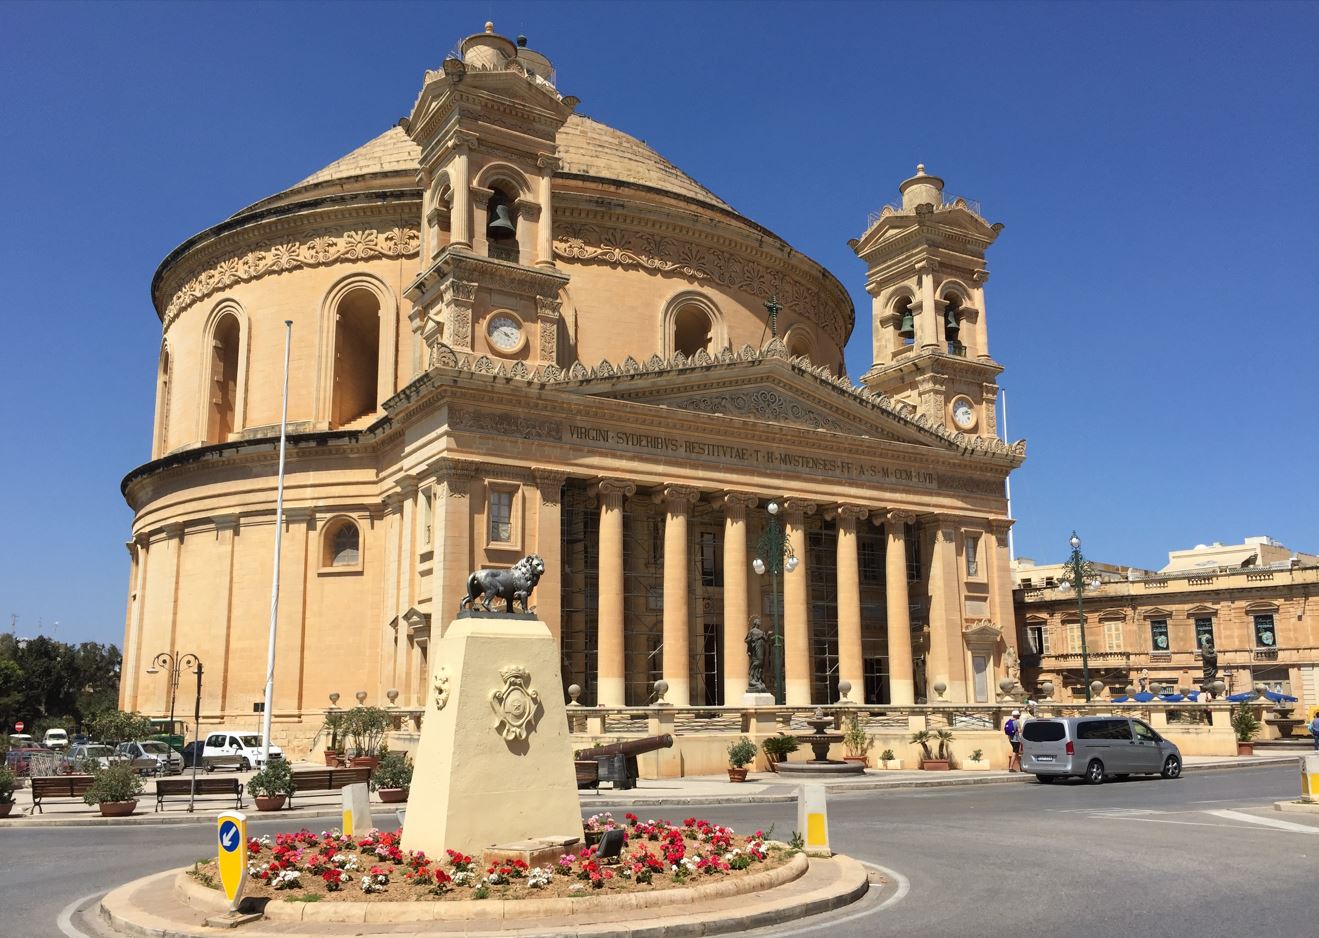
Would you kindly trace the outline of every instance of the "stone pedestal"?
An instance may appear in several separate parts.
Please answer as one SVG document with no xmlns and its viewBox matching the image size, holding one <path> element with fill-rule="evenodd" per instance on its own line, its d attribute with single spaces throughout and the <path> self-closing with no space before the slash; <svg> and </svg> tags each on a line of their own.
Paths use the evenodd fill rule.
<svg viewBox="0 0 1319 938">
<path fill-rule="evenodd" d="M 426 693 L 426 707 L 401 845 L 404 850 L 421 850 L 431 857 L 443 857 L 447 848 L 478 857 L 492 845 L 550 837 L 582 839 L 583 831 L 556 644 L 547 625 L 530 614 L 471 614 L 461 614 L 431 648 L 435 664 Z"/>
</svg>

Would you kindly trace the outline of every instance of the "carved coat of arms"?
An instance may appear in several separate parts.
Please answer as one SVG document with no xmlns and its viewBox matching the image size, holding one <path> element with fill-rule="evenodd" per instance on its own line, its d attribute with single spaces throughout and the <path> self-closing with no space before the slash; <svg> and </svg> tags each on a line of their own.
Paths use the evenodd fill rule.
<svg viewBox="0 0 1319 938">
<path fill-rule="evenodd" d="M 492 707 L 497 717 L 495 729 L 506 740 L 525 740 L 533 730 L 540 711 L 539 694 L 529 688 L 530 678 L 529 672 L 522 666 L 511 666 L 500 669 L 499 674 L 504 683 L 501 688 L 491 691 L 490 698 Z"/>
</svg>

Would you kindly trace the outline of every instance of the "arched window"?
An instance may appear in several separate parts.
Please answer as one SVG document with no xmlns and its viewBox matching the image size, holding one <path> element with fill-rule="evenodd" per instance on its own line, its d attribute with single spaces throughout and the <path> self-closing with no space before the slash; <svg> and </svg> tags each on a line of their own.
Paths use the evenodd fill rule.
<svg viewBox="0 0 1319 938">
<path fill-rule="evenodd" d="M 701 350 L 710 351 L 712 335 L 712 322 L 708 313 L 697 305 L 685 305 L 678 310 L 674 318 L 673 345 L 675 352 L 680 352 L 689 358 Z"/>
<path fill-rule="evenodd" d="M 365 415 L 373 414 L 377 408 L 381 303 L 373 291 L 362 286 L 347 291 L 339 301 L 335 313 L 334 367 L 331 427 L 342 427 Z"/>
<path fill-rule="evenodd" d="M 208 399 L 206 441 L 213 444 L 226 442 L 236 427 L 236 405 L 238 386 L 240 327 L 237 317 L 229 312 L 220 317 L 213 330 Z"/>
<path fill-rule="evenodd" d="M 519 258 L 519 245 L 517 235 L 518 220 L 517 209 L 514 199 L 504 188 L 495 185 L 487 206 L 486 233 L 488 252 L 491 258 L 517 262 Z"/>
<path fill-rule="evenodd" d="M 170 401 L 170 354 L 167 345 L 162 343 L 159 361 L 156 412 L 157 425 L 156 440 L 153 453 L 156 457 L 163 456 L 167 450 Z"/>
<path fill-rule="evenodd" d="M 344 518 L 331 523 L 327 528 L 324 538 L 323 567 L 359 567 L 361 562 L 360 545 L 360 530 L 352 520 Z"/>
</svg>

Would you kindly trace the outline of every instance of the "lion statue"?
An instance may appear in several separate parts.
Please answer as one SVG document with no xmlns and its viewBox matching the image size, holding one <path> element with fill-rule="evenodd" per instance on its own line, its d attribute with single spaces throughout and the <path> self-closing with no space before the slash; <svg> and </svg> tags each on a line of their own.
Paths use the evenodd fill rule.
<svg viewBox="0 0 1319 938">
<path fill-rule="evenodd" d="M 481 569 L 472 573 L 467 580 L 467 594 L 460 603 L 460 611 L 480 607 L 487 612 L 491 611 L 491 600 L 502 599 L 506 602 L 505 612 L 514 613 L 514 603 L 520 603 L 524 612 L 530 612 L 529 601 L 530 595 L 545 572 L 544 562 L 538 555 L 532 554 L 521 559 L 509 569 Z"/>
</svg>

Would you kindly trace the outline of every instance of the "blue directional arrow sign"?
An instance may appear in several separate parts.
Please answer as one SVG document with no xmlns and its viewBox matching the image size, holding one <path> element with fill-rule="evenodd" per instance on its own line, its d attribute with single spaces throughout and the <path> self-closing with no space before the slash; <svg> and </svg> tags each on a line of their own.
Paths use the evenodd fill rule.
<svg viewBox="0 0 1319 938">
<path fill-rule="evenodd" d="M 217 828 L 218 864 L 221 882 L 232 909 L 237 909 L 247 877 L 248 856 L 246 826 L 247 818 L 242 812 L 224 812 L 217 817 Z"/>
</svg>

